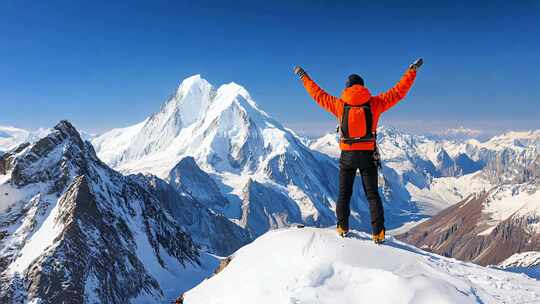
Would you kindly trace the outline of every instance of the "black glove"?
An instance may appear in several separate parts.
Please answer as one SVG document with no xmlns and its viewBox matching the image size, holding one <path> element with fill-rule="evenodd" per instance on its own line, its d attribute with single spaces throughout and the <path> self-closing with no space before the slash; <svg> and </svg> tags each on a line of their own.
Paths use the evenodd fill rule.
<svg viewBox="0 0 540 304">
<path fill-rule="evenodd" d="M 299 66 L 295 66 L 294 68 L 294 72 L 301 80 L 306 74 L 307 76 L 307 74 L 304 69 Z"/>
<path fill-rule="evenodd" d="M 424 59 L 420 58 L 418 59 L 414 62 L 411 64 L 409 68 L 415 70 L 415 71 L 419 69 L 422 65 L 423 64 L 423 60 Z"/>
</svg>

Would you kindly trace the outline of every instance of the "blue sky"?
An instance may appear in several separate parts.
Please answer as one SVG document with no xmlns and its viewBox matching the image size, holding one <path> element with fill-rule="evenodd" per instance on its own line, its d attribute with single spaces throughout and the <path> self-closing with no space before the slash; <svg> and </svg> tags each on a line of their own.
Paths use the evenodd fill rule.
<svg viewBox="0 0 540 304">
<path fill-rule="evenodd" d="M 374 94 L 392 87 L 412 60 L 422 55 L 426 62 L 410 94 L 404 102 L 384 115 L 382 122 L 413 130 L 436 130 L 464 125 L 471 128 L 504 130 L 540 128 L 540 1 L 431 1 L 365 1 L 235 1 L 128 1 L 3 1 L 0 8 L 0 124 L 26 128 L 49 127 L 65 117 L 80 128 L 94 133 L 135 123 L 157 110 L 182 79 L 194 74 L 200 74 L 215 85 L 234 81 L 245 86 L 263 109 L 287 125 L 306 133 L 318 133 L 333 130 L 335 123 L 331 116 L 313 104 L 291 71 L 295 64 L 301 64 L 319 84 L 333 94 L 340 95 L 347 74 L 359 73 Z"/>
</svg>

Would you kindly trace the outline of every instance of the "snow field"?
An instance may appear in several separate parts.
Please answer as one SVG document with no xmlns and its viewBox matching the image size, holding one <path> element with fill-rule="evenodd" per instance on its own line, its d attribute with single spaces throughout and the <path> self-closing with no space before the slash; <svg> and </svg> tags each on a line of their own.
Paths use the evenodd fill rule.
<svg viewBox="0 0 540 304">
<path fill-rule="evenodd" d="M 288 303 L 292 304 L 315 303 L 366 303 L 391 304 L 410 303 L 420 304 L 447 303 L 533 303 L 540 300 L 540 284 L 523 276 L 462 262 L 427 253 L 392 239 L 380 246 L 372 243 L 367 234 L 355 232 L 345 239 L 339 238 L 332 229 L 305 228 L 301 229 L 278 230 L 267 233 L 238 251 L 229 265 L 220 273 L 186 293 L 186 303 L 192 304 L 249 303 Z"/>
</svg>

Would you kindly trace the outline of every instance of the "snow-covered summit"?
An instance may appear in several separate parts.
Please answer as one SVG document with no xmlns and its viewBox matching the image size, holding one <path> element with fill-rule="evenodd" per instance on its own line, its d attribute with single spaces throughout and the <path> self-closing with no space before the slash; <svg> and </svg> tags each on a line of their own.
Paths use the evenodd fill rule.
<svg viewBox="0 0 540 304">
<path fill-rule="evenodd" d="M 272 145 L 273 142 L 264 142 L 260 132 L 264 129 L 278 137 L 283 128 L 258 107 L 245 88 L 233 82 L 215 88 L 198 74 L 184 79 L 175 93 L 159 110 L 144 121 L 131 127 L 112 130 L 93 140 L 93 144 L 104 161 L 125 172 L 150 172 L 163 177 L 167 176 L 169 170 L 185 156 L 193 156 L 202 166 L 211 167 L 230 168 L 249 164 L 239 164 L 228 160 L 228 154 L 243 153 L 247 150 L 260 154 L 265 146 Z"/>
<path fill-rule="evenodd" d="M 183 124 L 188 125 L 200 118 L 204 111 L 208 108 L 214 89 L 210 83 L 209 83 L 199 75 L 195 75 L 184 79 L 178 88 L 175 96 L 167 102 L 162 110 L 155 114 L 170 115 L 166 118 L 170 118 L 174 115 L 180 115 Z"/>
<path fill-rule="evenodd" d="M 461 127 L 447 129 L 428 133 L 427 136 L 434 139 L 441 140 L 458 140 L 463 141 L 471 139 L 479 140 L 481 141 L 489 139 L 489 134 L 483 130 L 474 129 L 463 127 L 465 126 L 459 126 Z"/>
<path fill-rule="evenodd" d="M 481 303 L 485 304 L 502 303 L 535 303 L 540 301 L 540 283 L 524 276 L 462 262 L 428 253 L 392 239 L 384 245 L 375 245 L 365 233 L 353 232 L 349 238 L 339 238 L 333 230 L 311 228 L 271 231 L 234 253 L 230 263 L 215 276 L 205 281 L 185 294 L 185 302 L 191 304 L 264 303 L 369 303 L 390 304 L 411 303 L 419 304 L 446 303 Z"/>
</svg>

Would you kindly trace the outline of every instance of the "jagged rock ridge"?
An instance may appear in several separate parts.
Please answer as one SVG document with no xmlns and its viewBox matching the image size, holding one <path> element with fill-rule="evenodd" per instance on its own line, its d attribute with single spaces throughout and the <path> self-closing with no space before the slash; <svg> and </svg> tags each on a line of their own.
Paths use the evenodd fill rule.
<svg viewBox="0 0 540 304">
<path fill-rule="evenodd" d="M 178 202 L 161 200 L 158 191 L 144 186 L 149 178 L 141 176 L 124 176 L 112 170 L 98 159 L 91 144 L 83 141 L 75 128 L 68 121 L 62 121 L 52 129 L 48 135 L 31 144 L 24 144 L 0 157 L 0 188 L 2 195 L 0 202 L 0 298 L 3 303 L 14 303 L 36 301 L 47 303 L 120 303 L 144 301 L 161 301 L 193 286 L 208 274 L 217 262 L 213 257 L 203 252 L 184 228 L 190 224 L 177 217 L 170 213 L 170 204 Z"/>
</svg>

